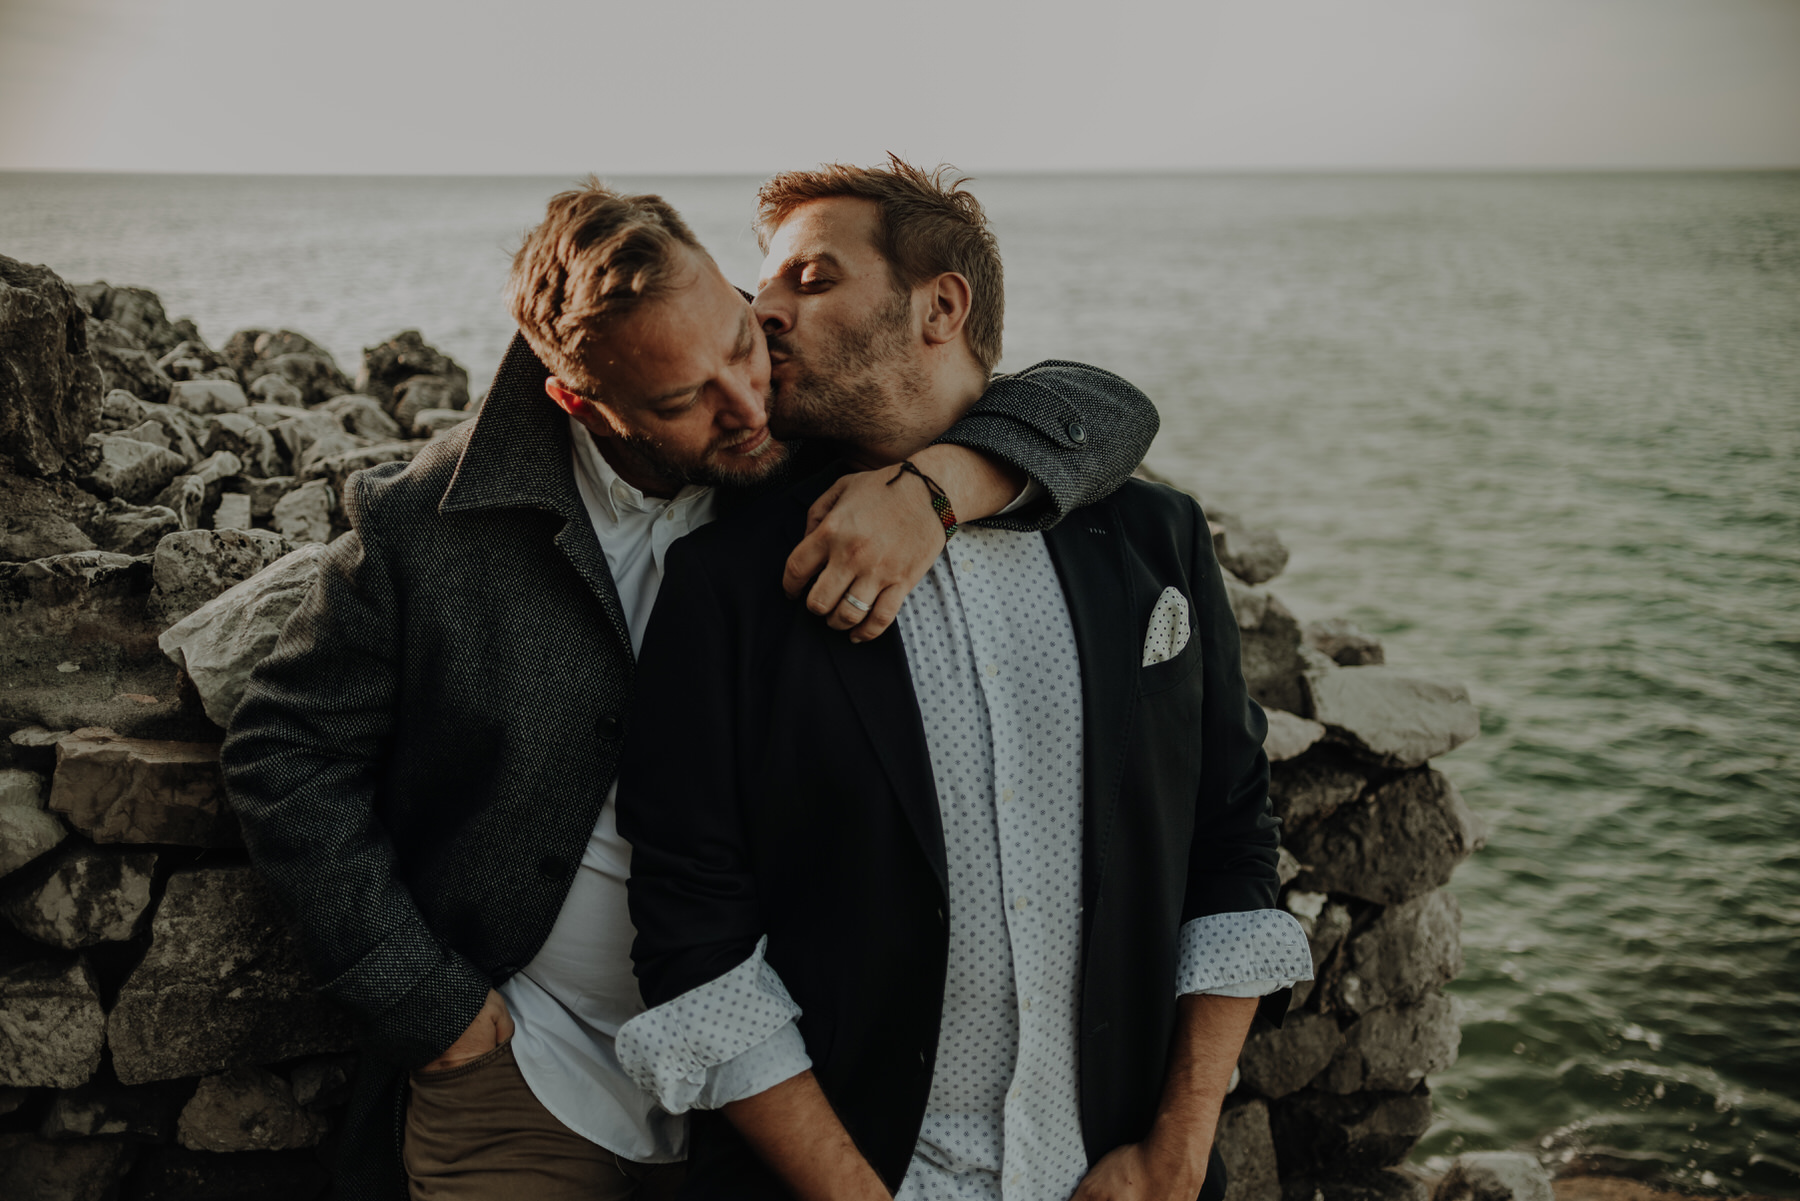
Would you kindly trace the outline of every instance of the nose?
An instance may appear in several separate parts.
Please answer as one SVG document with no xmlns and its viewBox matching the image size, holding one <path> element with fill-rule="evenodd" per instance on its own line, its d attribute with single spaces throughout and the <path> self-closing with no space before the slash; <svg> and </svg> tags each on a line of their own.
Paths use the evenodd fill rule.
<svg viewBox="0 0 1800 1201">
<path fill-rule="evenodd" d="M 793 328 L 793 312 L 786 293 L 771 285 L 763 288 L 753 302 L 754 315 L 766 337 L 781 336 Z"/>
<path fill-rule="evenodd" d="M 754 371 L 738 371 L 719 382 L 723 400 L 715 415 L 715 420 L 723 429 L 757 429 L 767 424 L 766 373 L 759 379 Z"/>
</svg>

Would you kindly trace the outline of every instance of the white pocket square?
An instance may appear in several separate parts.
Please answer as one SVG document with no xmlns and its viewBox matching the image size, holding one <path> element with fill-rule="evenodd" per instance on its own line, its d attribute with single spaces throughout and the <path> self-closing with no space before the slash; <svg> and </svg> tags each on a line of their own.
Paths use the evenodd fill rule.
<svg viewBox="0 0 1800 1201">
<path fill-rule="evenodd" d="M 1143 651 L 1141 666 L 1146 667 L 1175 658 L 1186 646 L 1190 638 L 1189 604 L 1186 597 L 1171 585 L 1163 591 L 1151 615 Z"/>
</svg>

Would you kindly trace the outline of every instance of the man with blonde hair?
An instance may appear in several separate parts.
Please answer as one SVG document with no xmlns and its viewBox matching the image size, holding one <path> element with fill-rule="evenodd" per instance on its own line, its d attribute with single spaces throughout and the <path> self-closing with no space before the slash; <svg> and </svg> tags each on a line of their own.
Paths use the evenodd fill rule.
<svg viewBox="0 0 1800 1201">
<path fill-rule="evenodd" d="M 1009 514 L 965 527 L 943 505 L 948 548 L 914 589 L 888 589 L 898 635 L 861 648 L 792 612 L 761 583 L 824 498 L 864 475 L 942 502 L 943 490 L 919 457 L 1004 388 L 1056 387 L 1054 363 L 994 381 L 1003 313 L 998 252 L 975 199 L 950 177 L 897 162 L 778 175 L 762 189 L 758 231 L 766 253 L 756 304 L 773 355 L 777 407 L 810 435 L 839 439 L 848 459 L 677 546 L 642 648 L 640 697 L 649 710 L 679 705 L 716 740 L 707 756 L 683 755 L 681 734 L 651 722 L 635 728 L 620 768 L 619 826 L 633 846 L 634 959 L 647 1008 L 617 1032 L 620 1062 L 671 1111 L 695 1110 L 686 1197 L 857 1201 L 1216 1200 L 1226 1185 L 1212 1139 L 1234 1064 L 1258 1004 L 1279 1018 L 1288 985 L 1312 975 L 1307 939 L 1294 918 L 1276 907 L 1277 824 L 1268 805 L 1264 715 L 1245 691 L 1236 629 L 1204 514 L 1183 493 L 1134 480 L 1053 527 Z"/>
<path fill-rule="evenodd" d="M 325 990 L 356 1016 L 363 1056 L 340 1144 L 340 1196 L 458 1200 L 667 1197 L 687 1149 L 686 1127 L 620 1069 L 613 1036 L 643 1006 L 627 952 L 634 934 L 625 896 L 631 850 L 618 835 L 613 798 L 622 743 L 632 729 L 679 731 L 683 759 L 715 755 L 723 733 L 696 719 L 695 695 L 644 705 L 637 653 L 672 545 L 795 467 L 830 458 L 823 446 L 784 443 L 769 405 L 771 364 L 761 323 L 672 208 L 657 197 L 625 195 L 592 181 L 555 197 L 516 257 L 508 298 L 519 327 L 477 419 L 430 443 L 410 464 L 390 463 L 350 477 L 343 503 L 353 531 L 333 543 L 317 583 L 251 681 L 222 751 L 227 783 L 253 858 L 294 916 Z M 1117 486 L 1139 461 L 1157 424 L 1147 399 L 1109 373 L 1066 364 L 1025 383 L 1002 383 L 938 444 L 914 456 L 958 513 L 972 518 L 1018 504 L 1046 523 Z M 852 475 L 827 503 L 758 586 L 805 595 L 817 623 L 866 641 L 944 550 L 943 522 L 927 494 Z"/>
</svg>

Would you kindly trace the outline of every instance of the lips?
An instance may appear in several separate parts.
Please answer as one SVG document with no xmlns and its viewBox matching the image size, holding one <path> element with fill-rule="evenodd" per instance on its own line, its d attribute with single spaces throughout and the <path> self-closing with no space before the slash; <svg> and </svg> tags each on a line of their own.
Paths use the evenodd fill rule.
<svg viewBox="0 0 1800 1201">
<path fill-rule="evenodd" d="M 770 431 L 765 426 L 738 442 L 721 448 L 724 453 L 752 457 L 756 457 L 765 451 L 772 442 Z"/>
</svg>

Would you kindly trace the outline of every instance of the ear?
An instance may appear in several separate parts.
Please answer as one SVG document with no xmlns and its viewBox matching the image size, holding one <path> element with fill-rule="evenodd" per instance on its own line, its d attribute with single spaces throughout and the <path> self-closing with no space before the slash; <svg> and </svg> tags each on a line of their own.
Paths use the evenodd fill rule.
<svg viewBox="0 0 1800 1201">
<path fill-rule="evenodd" d="M 972 290 L 966 278 L 959 273 L 947 272 L 939 275 L 929 286 L 923 333 L 928 346 L 947 345 L 960 335 L 968 319 L 972 297 Z"/>
<path fill-rule="evenodd" d="M 586 398 L 569 389 L 558 377 L 551 375 L 545 379 L 545 391 L 558 406 L 571 415 L 579 418 L 590 405 Z"/>
</svg>

